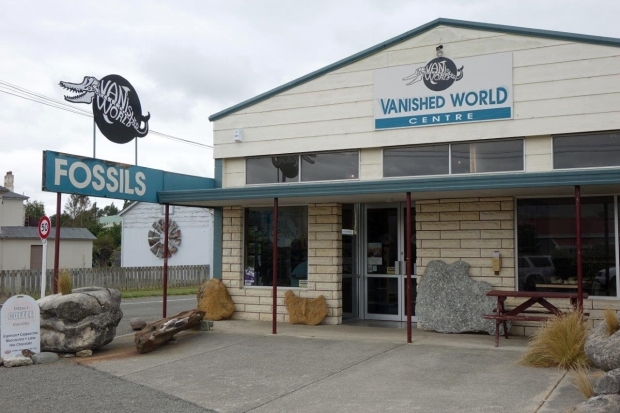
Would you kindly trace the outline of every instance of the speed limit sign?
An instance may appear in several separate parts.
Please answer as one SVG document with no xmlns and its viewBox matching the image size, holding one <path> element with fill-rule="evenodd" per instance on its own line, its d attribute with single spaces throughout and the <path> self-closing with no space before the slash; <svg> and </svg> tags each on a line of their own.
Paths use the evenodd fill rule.
<svg viewBox="0 0 620 413">
<path fill-rule="evenodd" d="M 43 216 L 39 221 L 38 226 L 38 233 L 40 237 L 42 240 L 47 239 L 50 233 L 51 228 L 51 224 L 50 220 L 47 216 Z"/>
</svg>

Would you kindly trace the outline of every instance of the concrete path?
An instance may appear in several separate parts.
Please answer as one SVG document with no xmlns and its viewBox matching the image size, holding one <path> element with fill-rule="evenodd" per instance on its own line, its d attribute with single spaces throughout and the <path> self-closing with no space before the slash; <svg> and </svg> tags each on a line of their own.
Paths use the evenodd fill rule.
<svg viewBox="0 0 620 413">
<path fill-rule="evenodd" d="M 278 325 L 278 335 L 272 336 L 269 322 L 224 321 L 215 323 L 215 329 L 207 332 L 190 331 L 179 334 L 178 339 L 149 354 L 137 355 L 130 336 L 118 337 L 113 343 L 100 350 L 91 358 L 76 361 L 112 375 L 205 408 L 223 412 L 429 412 L 564 412 L 584 399 L 573 389 L 564 372 L 554 369 L 537 369 L 515 365 L 527 342 L 522 338 L 501 339 L 500 348 L 493 347 L 493 338 L 487 335 L 448 335 L 414 330 L 414 343 L 407 345 L 405 330 L 373 327 L 339 326 L 304 326 Z"/>
</svg>

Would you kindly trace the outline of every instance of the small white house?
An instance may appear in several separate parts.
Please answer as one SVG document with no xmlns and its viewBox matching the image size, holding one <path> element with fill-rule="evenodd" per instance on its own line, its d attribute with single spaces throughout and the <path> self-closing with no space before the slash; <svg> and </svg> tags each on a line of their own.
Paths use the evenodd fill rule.
<svg viewBox="0 0 620 413">
<path fill-rule="evenodd" d="M 157 204 L 134 202 L 118 214 L 122 217 L 122 236 L 121 267 L 127 267 L 163 266 L 164 232 L 164 206 Z M 213 261 L 213 209 L 169 206 L 169 249 L 170 253 L 168 262 L 169 266 L 190 265 L 209 265 L 212 269 Z"/>
<path fill-rule="evenodd" d="M 28 227 L 24 226 L 25 209 L 24 202 L 28 197 L 14 192 L 14 176 L 10 170 L 5 176 L 4 186 L 0 186 L 0 271 L 31 269 L 41 269 L 42 263 L 42 244 L 36 227 Z M 60 233 L 61 239 L 59 255 L 59 268 L 91 268 L 93 243 L 96 238 L 85 228 L 62 228 Z M 54 253 L 56 234 L 56 229 L 52 227 L 48 241 L 47 268 L 52 268 L 54 263 Z"/>
</svg>

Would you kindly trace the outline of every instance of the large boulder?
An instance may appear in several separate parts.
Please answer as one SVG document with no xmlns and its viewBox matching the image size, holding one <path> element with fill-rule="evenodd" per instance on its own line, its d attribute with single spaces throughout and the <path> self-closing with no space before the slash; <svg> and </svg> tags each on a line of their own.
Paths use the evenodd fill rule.
<svg viewBox="0 0 620 413">
<path fill-rule="evenodd" d="M 202 284 L 197 295 L 197 309 L 205 313 L 204 319 L 215 321 L 225 319 L 231 316 L 234 311 L 234 304 L 228 292 L 226 287 L 221 280 L 213 278 L 207 281 Z"/>
<path fill-rule="evenodd" d="M 486 314 L 491 314 L 496 307 L 498 301 L 493 297 L 487 297 L 486 293 L 492 289 L 491 283 L 473 281 L 468 275 L 469 265 L 463 261 L 457 261 L 449 265 L 439 260 L 434 260 L 429 263 L 418 285 L 416 310 L 419 328 L 445 333 L 484 332 L 495 334 L 495 321 L 482 318 Z"/>
<path fill-rule="evenodd" d="M 66 352 L 75 353 L 82 350 L 92 350 L 103 346 L 109 343 L 114 339 L 117 327 L 123 315 L 120 308 L 121 294 L 118 290 L 95 287 L 73 289 L 73 293 L 65 295 L 55 294 L 38 300 L 41 322 L 41 351 L 47 351 Z"/>
<path fill-rule="evenodd" d="M 321 295 L 313 299 L 297 297 L 292 290 L 288 290 L 285 294 L 284 303 L 289 314 L 289 320 L 291 324 L 297 324 L 316 325 L 320 324 L 327 314 L 328 310 L 325 298 Z"/>
<path fill-rule="evenodd" d="M 573 412 L 580 413 L 620 413 L 620 395 L 614 394 L 610 394 L 606 395 L 601 395 L 593 397 L 582 403 L 576 406 Z"/>
<path fill-rule="evenodd" d="M 607 332 L 607 326 L 605 322 L 599 322 L 590 332 L 586 340 L 584 348 L 586 354 L 588 358 L 597 367 L 605 371 L 612 370 L 620 368 L 620 330 L 610 336 Z"/>
</svg>

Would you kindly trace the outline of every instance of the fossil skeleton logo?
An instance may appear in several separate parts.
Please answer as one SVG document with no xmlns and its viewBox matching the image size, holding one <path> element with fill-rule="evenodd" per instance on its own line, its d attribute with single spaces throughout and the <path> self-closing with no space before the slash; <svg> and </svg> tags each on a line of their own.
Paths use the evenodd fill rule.
<svg viewBox="0 0 620 413">
<path fill-rule="evenodd" d="M 423 80 L 427 88 L 433 91 L 442 91 L 448 89 L 454 82 L 462 79 L 464 66 L 457 70 L 456 64 L 452 60 L 445 57 L 438 57 L 426 63 L 426 66 L 418 67 L 414 73 L 402 79 L 404 81 L 409 81 L 406 85 L 408 86 Z"/>
<path fill-rule="evenodd" d="M 78 95 L 74 96 L 64 96 L 65 100 L 72 103 L 79 103 L 92 104 L 93 114 L 97 125 L 102 134 L 111 141 L 120 144 L 127 143 L 135 138 L 147 136 L 149 130 L 148 123 L 151 114 L 143 115 L 139 98 L 133 86 L 125 79 L 118 75 L 108 75 L 99 80 L 91 76 L 85 76 L 81 83 L 72 83 L 61 81 L 60 86 Z"/>
</svg>

